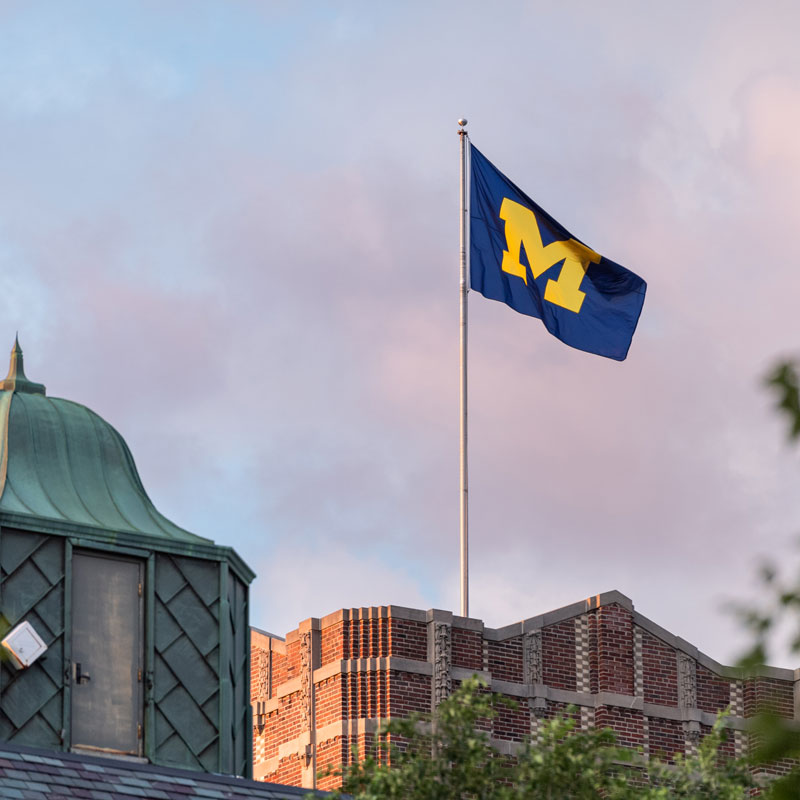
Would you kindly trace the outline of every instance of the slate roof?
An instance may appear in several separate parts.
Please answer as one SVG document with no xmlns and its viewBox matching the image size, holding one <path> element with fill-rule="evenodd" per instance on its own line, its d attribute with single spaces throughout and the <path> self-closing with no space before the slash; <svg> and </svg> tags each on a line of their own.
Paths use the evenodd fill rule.
<svg viewBox="0 0 800 800">
<path fill-rule="evenodd" d="M 309 790 L 227 776 L 184 770 L 74 753 L 61 753 L 0 742 L 0 797 L 6 800 L 190 800 L 195 797 L 204 800 L 295 800 L 312 797 Z"/>
</svg>

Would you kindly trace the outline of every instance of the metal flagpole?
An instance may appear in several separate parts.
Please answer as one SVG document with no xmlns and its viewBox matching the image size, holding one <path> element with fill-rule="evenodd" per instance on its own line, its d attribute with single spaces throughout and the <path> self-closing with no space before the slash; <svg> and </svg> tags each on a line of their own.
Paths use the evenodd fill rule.
<svg viewBox="0 0 800 800">
<path fill-rule="evenodd" d="M 468 475 L 467 442 L 467 308 L 468 286 L 467 282 L 466 215 L 466 146 L 468 135 L 466 130 L 467 120 L 463 118 L 458 120 L 460 143 L 460 325 L 460 510 L 460 566 L 461 570 L 460 591 L 461 616 L 466 618 L 469 614 L 468 537 Z"/>
</svg>

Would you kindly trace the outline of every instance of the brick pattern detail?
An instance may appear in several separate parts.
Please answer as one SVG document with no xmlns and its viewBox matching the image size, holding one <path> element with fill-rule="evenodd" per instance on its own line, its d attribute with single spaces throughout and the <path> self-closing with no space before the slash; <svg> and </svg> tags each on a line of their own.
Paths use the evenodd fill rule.
<svg viewBox="0 0 800 800">
<path fill-rule="evenodd" d="M 269 782 L 295 786 L 301 786 L 302 765 L 300 756 L 293 754 L 282 760 L 279 767 L 273 772 L 266 775 L 264 779 Z"/>
<path fill-rule="evenodd" d="M 641 637 L 644 702 L 667 706 L 678 707 L 678 690 L 677 659 L 675 650 L 662 641 L 646 631 L 641 631 Z"/>
<path fill-rule="evenodd" d="M 569 704 L 554 702 L 552 703 L 548 703 L 547 711 L 543 718 L 543 719 L 548 720 L 559 718 L 564 718 L 571 719 L 577 723 L 580 723 L 580 714 L 581 713 L 569 710 Z"/>
<path fill-rule="evenodd" d="M 430 710 L 430 679 L 422 675 L 397 671 L 389 672 L 390 680 L 389 709 L 391 716 L 407 716 L 411 713 L 424 713 Z"/>
<path fill-rule="evenodd" d="M 322 666 L 343 659 L 375 658 L 392 656 L 417 660 L 425 660 L 427 656 L 427 627 L 424 622 L 386 617 L 369 618 L 368 614 L 355 613 L 346 619 L 339 620 L 321 630 L 320 651 L 320 662 Z M 370 613 L 371 608 L 362 610 Z M 352 612 L 361 612 L 359 608 Z"/>
<path fill-rule="evenodd" d="M 330 791 L 339 787 L 340 781 L 333 772 L 338 770 L 349 758 L 345 748 L 346 738 L 341 736 L 337 736 L 322 742 L 317 742 L 317 771 L 323 775 L 317 782 L 317 789 L 324 791 Z"/>
<path fill-rule="evenodd" d="M 425 660 L 427 653 L 427 631 L 425 623 L 399 619 L 389 619 L 389 651 L 381 654 L 385 656 L 392 655 L 398 657 L 414 660 Z"/>
<path fill-rule="evenodd" d="M 271 683 L 272 691 L 269 698 L 261 698 L 268 699 L 276 697 L 276 688 L 286 683 L 288 679 L 287 660 L 285 648 L 281 651 L 273 651 L 271 667 L 272 669 Z"/>
<path fill-rule="evenodd" d="M 493 721 L 493 737 L 507 741 L 520 742 L 526 737 L 530 735 L 531 723 L 530 719 L 531 715 L 527 704 L 519 703 L 516 698 L 507 698 L 516 703 L 516 708 L 499 705 L 498 710 L 498 715 Z"/>
<path fill-rule="evenodd" d="M 496 679 L 518 683 L 523 683 L 523 651 L 521 636 L 501 642 L 487 641 L 488 659 L 488 670 Z"/>
<path fill-rule="evenodd" d="M 634 694 L 638 697 L 643 697 L 644 693 L 644 677 L 642 631 L 638 626 L 634 626 Z"/>
<path fill-rule="evenodd" d="M 599 666 L 598 671 L 598 690 L 630 695 L 634 694 L 633 624 L 632 613 L 617 605 L 602 606 L 597 612 L 598 617 L 597 630 Z"/>
<path fill-rule="evenodd" d="M 745 716 L 750 717 L 761 711 L 768 710 L 774 711 L 781 716 L 793 718 L 794 708 L 793 687 L 786 682 L 765 678 L 759 678 L 745 681 L 743 690 L 744 700 Z"/>
<path fill-rule="evenodd" d="M 701 665 L 697 665 L 696 671 L 697 697 L 697 706 L 702 710 L 714 713 L 724 710 L 731 704 L 731 683 L 727 680 L 714 675 L 711 671 Z"/>
<path fill-rule="evenodd" d="M 731 713 L 736 716 L 744 716 L 744 689 L 742 680 L 730 681 L 730 699 Z M 733 732 L 734 752 L 737 759 L 744 755 L 746 750 L 746 739 L 745 734 L 741 731 L 737 730 Z"/>
<path fill-rule="evenodd" d="M 646 715 L 642 715 L 642 740 L 641 749 L 644 760 L 647 761 L 650 757 L 651 750 L 650 749 L 650 729 L 649 725 L 650 721 Z"/>
<path fill-rule="evenodd" d="M 637 748 L 641 746 L 644 738 L 643 733 L 643 715 L 639 712 L 632 710 L 608 706 L 601 706 L 595 710 L 595 723 L 597 727 L 612 729 L 615 733 L 619 744 L 626 747 Z"/>
<path fill-rule="evenodd" d="M 693 730 L 693 727 L 687 724 L 684 724 L 684 749 L 687 758 L 695 757 L 698 751 L 697 746 L 700 736 L 699 725 L 697 730 Z"/>
<path fill-rule="evenodd" d="M 451 641 L 453 666 L 479 671 L 483 671 L 483 656 L 484 642 L 480 632 L 456 628 L 452 630 Z M 421 661 L 427 657 L 423 654 Z"/>
<path fill-rule="evenodd" d="M 687 653 L 635 623 L 631 610 L 616 603 L 601 604 L 593 598 L 572 614 L 524 632 L 520 629 L 505 638 L 486 633 L 472 620 L 463 628 L 457 618 L 438 612 L 393 611 L 392 607 L 344 610 L 321 620 L 308 621 L 282 641 L 253 632 L 251 657 L 255 775 L 261 779 L 310 787 L 312 764 L 320 772 L 352 761 L 354 746 L 362 756 L 373 748 L 380 722 L 416 712 L 427 713 L 472 670 L 483 672 L 518 705 L 514 708 L 501 706 L 497 717 L 480 727 L 510 750 L 527 736 L 538 737 L 546 721 L 565 714 L 571 702 L 577 707 L 569 714 L 583 728 L 610 727 L 623 745 L 673 761 L 676 754 L 691 755 L 708 730 L 709 715 L 730 704 L 736 725 L 767 706 L 790 718 L 794 714 L 793 681 L 762 678 L 734 682 L 718 675 Z M 726 755 L 744 754 L 753 743 L 752 738 L 736 729 L 725 744 Z M 331 775 L 317 780 L 319 790 L 337 789 L 337 779 Z M 791 765 L 779 762 L 772 772 L 785 772 Z M 312 631 L 318 644 L 310 649 L 307 632 Z M 309 695 L 313 720 L 308 730 Z M 673 719 L 679 707 L 683 721 Z"/>
<path fill-rule="evenodd" d="M 543 683 L 554 688 L 576 691 L 575 632 L 575 626 L 574 621 L 568 620 L 542 629 Z"/>
<path fill-rule="evenodd" d="M 730 703 L 732 715 L 740 716 L 744 716 L 744 690 L 743 681 L 739 680 L 729 681 L 730 693 Z"/>
<path fill-rule="evenodd" d="M 585 614 L 575 618 L 575 649 L 576 683 L 577 691 L 584 692 L 591 692 L 590 633 L 590 614 Z M 587 731 L 594 723 L 594 709 L 582 705 L 580 711 L 581 728 Z"/>
<path fill-rule="evenodd" d="M 725 741 L 721 745 L 719 751 L 722 757 L 729 759 L 733 759 L 735 752 L 735 744 L 732 736 L 728 736 Z M 701 738 L 703 738 L 711 733 L 711 726 L 701 726 Z"/>
<path fill-rule="evenodd" d="M 347 623 L 340 621 L 323 630 L 320 637 L 321 665 L 325 665 L 345 658 L 345 648 L 349 646 L 349 630 L 347 630 Z"/>
<path fill-rule="evenodd" d="M 575 652 L 576 674 L 576 686 L 578 691 L 586 692 L 590 692 L 590 672 L 589 649 L 589 620 L 588 615 L 583 615 L 575 619 Z"/>
<path fill-rule="evenodd" d="M 591 693 L 596 694 L 599 690 L 599 662 L 600 654 L 598 644 L 598 615 L 596 610 L 588 613 L 589 623 L 589 657 L 590 679 L 590 689 Z"/>
<path fill-rule="evenodd" d="M 649 754 L 663 759 L 673 763 L 675 754 L 685 754 L 685 738 L 682 723 L 678 721 L 664 719 L 648 718 L 649 744 Z"/>
</svg>

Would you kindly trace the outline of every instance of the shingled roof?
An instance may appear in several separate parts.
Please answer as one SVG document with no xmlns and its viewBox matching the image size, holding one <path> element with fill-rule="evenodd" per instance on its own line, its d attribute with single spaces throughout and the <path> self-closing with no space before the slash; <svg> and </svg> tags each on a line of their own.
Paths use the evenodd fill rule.
<svg viewBox="0 0 800 800">
<path fill-rule="evenodd" d="M 293 800 L 311 796 L 307 789 L 254 781 L 232 776 L 217 775 L 74 753 L 61 753 L 0 743 L 0 797 L 5 799 L 34 800 L 131 800 L 190 800 L 195 797 L 204 800 Z"/>
</svg>

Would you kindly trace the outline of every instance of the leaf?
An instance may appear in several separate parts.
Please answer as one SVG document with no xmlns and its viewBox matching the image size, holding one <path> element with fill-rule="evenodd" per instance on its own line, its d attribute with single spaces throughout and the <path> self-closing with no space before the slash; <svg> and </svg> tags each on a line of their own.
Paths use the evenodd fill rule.
<svg viewBox="0 0 800 800">
<path fill-rule="evenodd" d="M 788 418 L 789 426 L 788 438 L 795 441 L 800 435 L 800 380 L 798 376 L 797 366 L 792 361 L 785 361 L 779 363 L 765 378 L 766 385 L 777 395 L 776 408 Z"/>
</svg>

